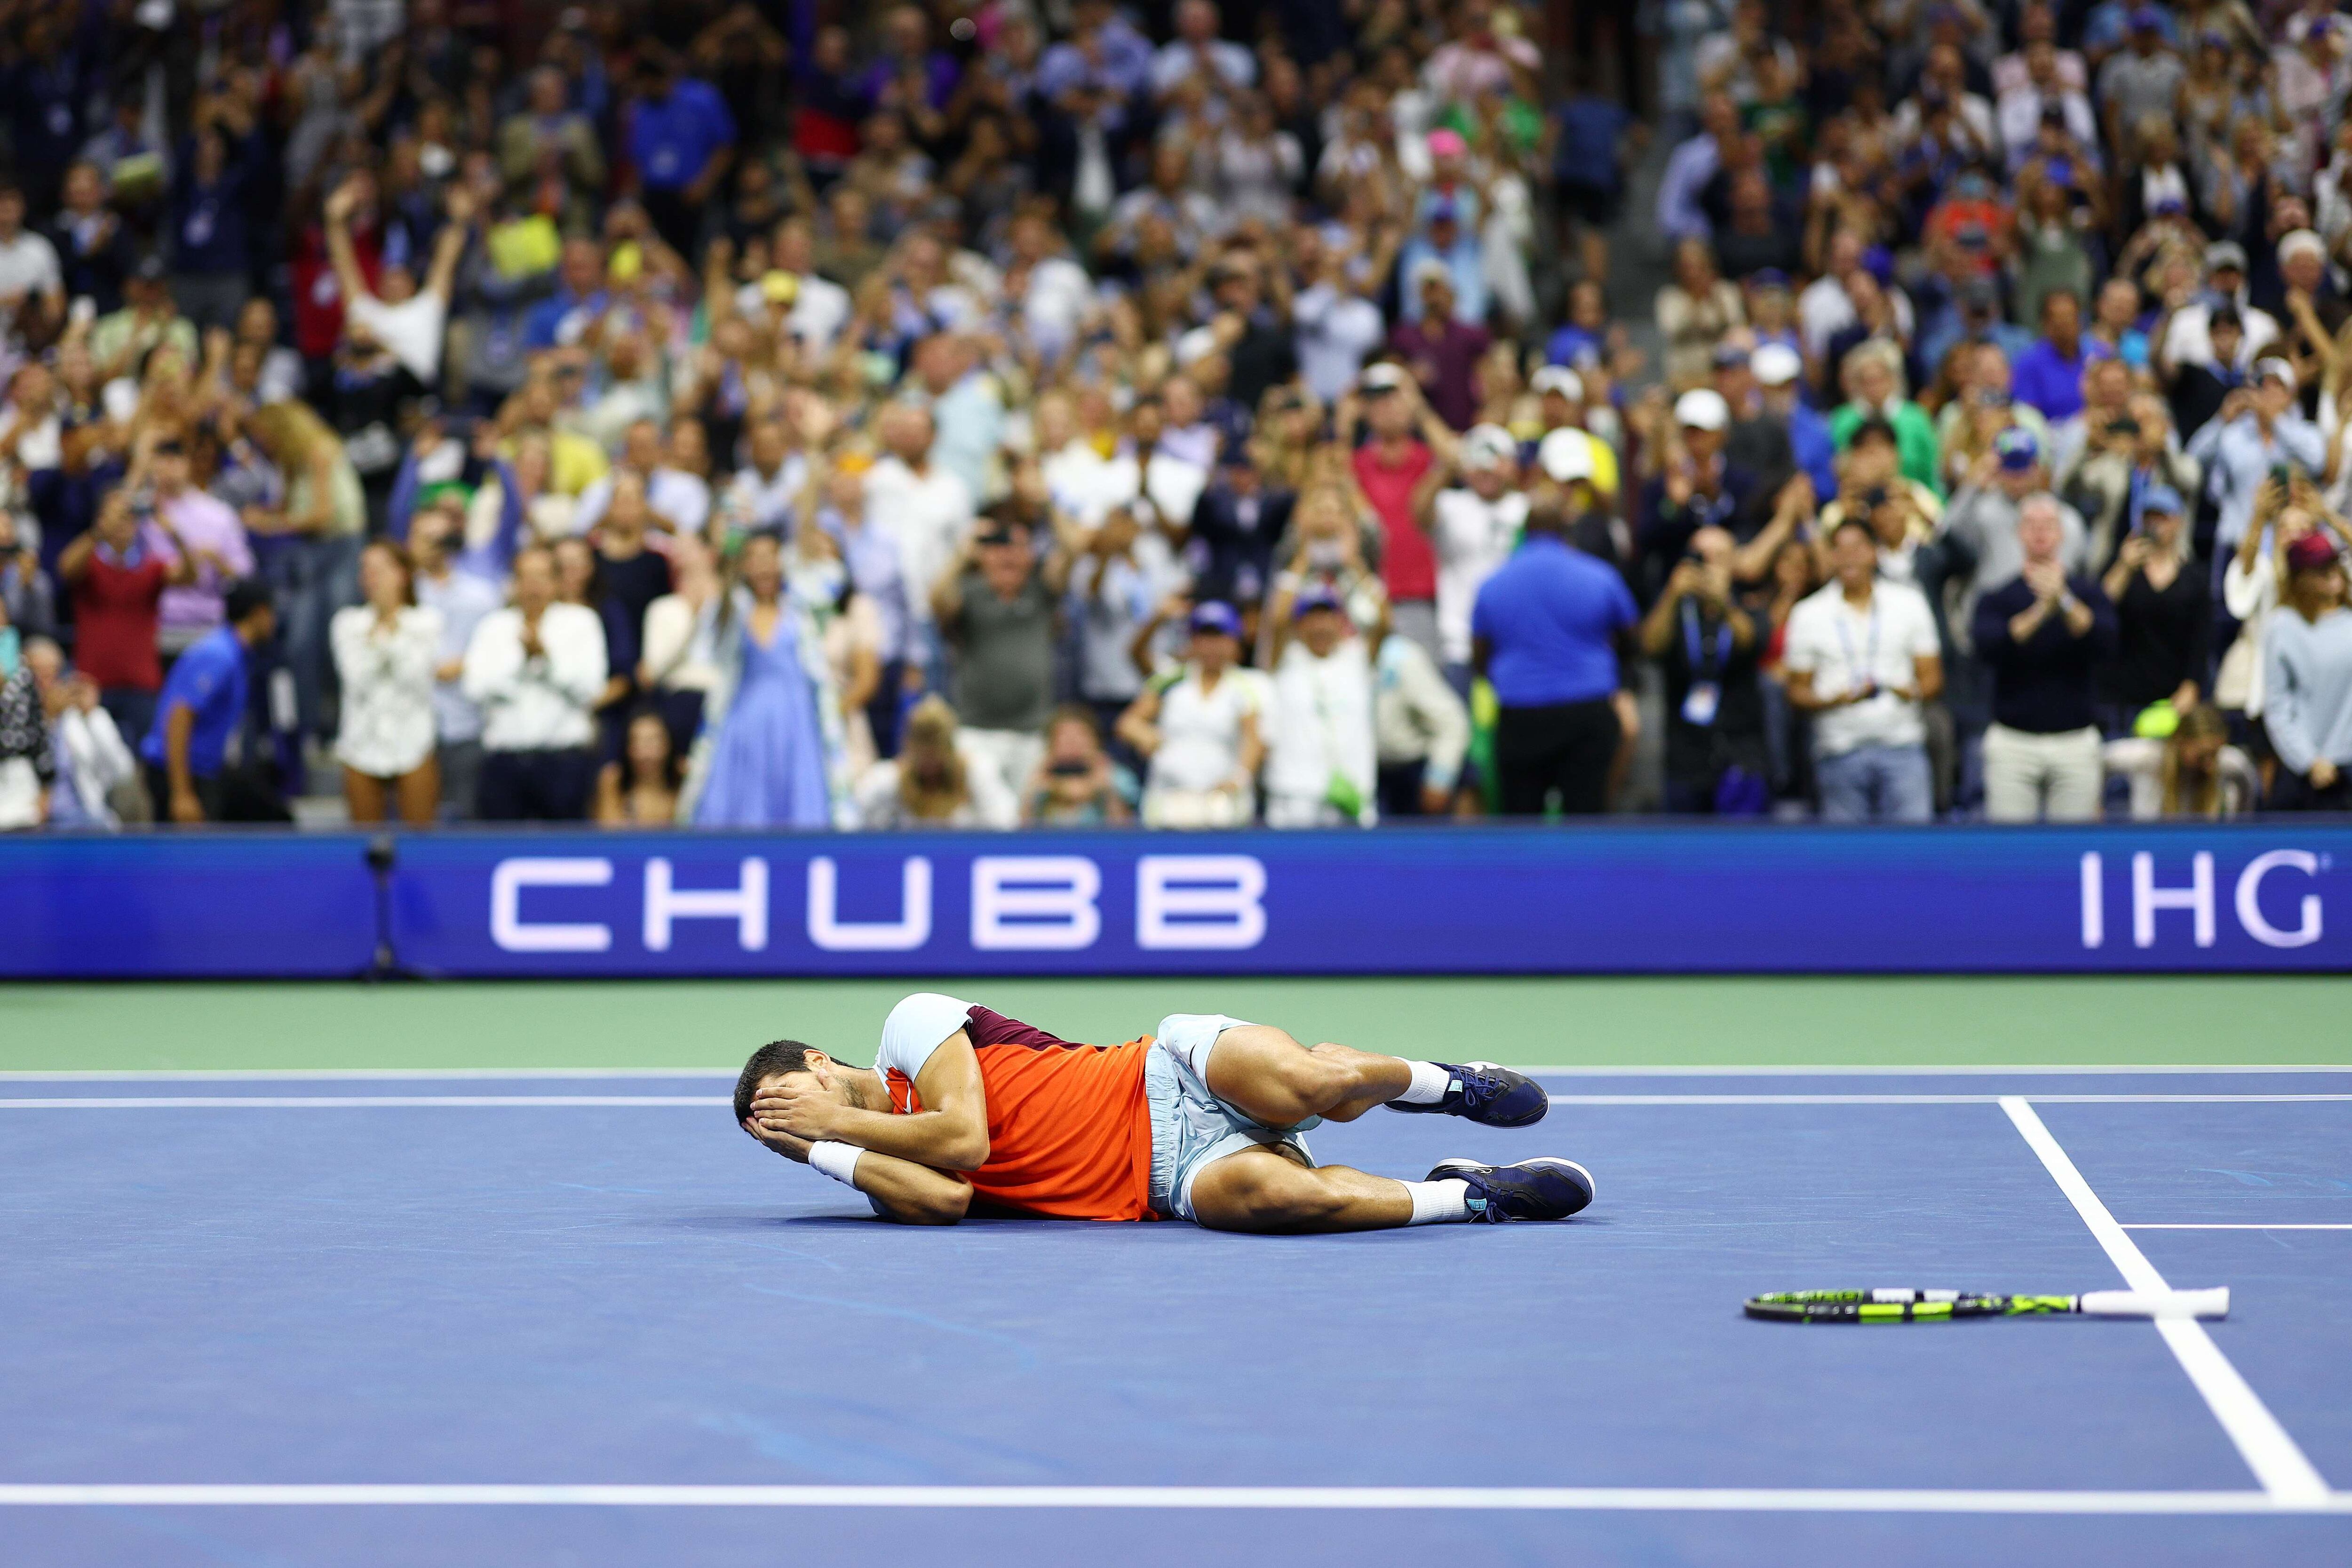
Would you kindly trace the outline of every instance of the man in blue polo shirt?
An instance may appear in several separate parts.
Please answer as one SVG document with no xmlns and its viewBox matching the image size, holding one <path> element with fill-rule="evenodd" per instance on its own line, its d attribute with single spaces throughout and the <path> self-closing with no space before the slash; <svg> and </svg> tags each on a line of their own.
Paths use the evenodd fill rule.
<svg viewBox="0 0 2352 1568">
<path fill-rule="evenodd" d="M 1502 813 L 1513 816 L 1540 816 L 1555 790 L 1564 815 L 1595 815 L 1606 809 L 1609 781 L 1625 729 L 1621 718 L 1619 647 L 1639 618 L 1633 595 L 1617 570 L 1566 542 L 1571 521 L 1558 500 L 1545 500 L 1529 510 L 1522 545 L 1480 586 L 1472 615 L 1474 664 L 1491 682 L 1500 707 L 1495 746 Z"/>
<path fill-rule="evenodd" d="M 662 239 L 684 256 L 694 258 L 704 205 L 716 192 L 731 162 L 738 130 L 722 97 L 708 82 L 684 76 L 674 55 L 657 47 L 641 57 L 636 68 L 637 96 L 634 103 L 630 146 L 638 178 L 641 202 Z"/>
<path fill-rule="evenodd" d="M 160 819 L 187 826 L 226 820 L 285 820 L 283 807 L 258 809 L 267 794 L 228 759 L 231 740 L 240 734 L 247 709 L 247 658 L 250 650 L 274 634 L 277 619 L 268 586 L 251 577 L 234 584 L 224 595 L 225 622 L 182 654 L 173 667 L 159 697 L 154 722 L 140 749 Z"/>
</svg>

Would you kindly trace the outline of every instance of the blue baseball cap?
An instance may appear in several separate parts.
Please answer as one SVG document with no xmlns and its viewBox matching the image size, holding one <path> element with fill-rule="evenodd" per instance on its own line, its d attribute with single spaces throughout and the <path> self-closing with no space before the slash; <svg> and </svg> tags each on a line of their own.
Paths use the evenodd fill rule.
<svg viewBox="0 0 2352 1568">
<path fill-rule="evenodd" d="M 2169 486 L 2156 484 L 2147 487 L 2142 493 L 2140 506 L 2141 512 L 2159 512 L 2177 517 L 2183 513 L 2183 500 L 2178 491 Z"/>
<path fill-rule="evenodd" d="M 2000 432 L 1994 439 L 1993 447 L 2000 468 L 2011 472 L 2019 472 L 2031 468 L 2038 461 L 2041 455 L 2037 440 L 2028 430 L 2013 426 Z"/>
<path fill-rule="evenodd" d="M 1218 601 L 1205 601 L 1192 607 L 1189 618 L 1190 631 L 1196 635 L 1206 632 L 1240 638 L 1243 634 L 1242 619 L 1232 605 Z"/>
<path fill-rule="evenodd" d="M 2164 24 L 2164 16 L 2160 8 L 2153 5 L 2141 5 L 2131 10 L 2129 19 L 2130 26 L 2134 31 L 2160 31 Z"/>
<path fill-rule="evenodd" d="M 1343 611 L 1343 606 L 1339 597 L 1328 588 L 1318 585 L 1303 589 L 1295 601 L 1292 613 L 1293 621 L 1301 620 L 1310 613 L 1320 610 Z"/>
</svg>

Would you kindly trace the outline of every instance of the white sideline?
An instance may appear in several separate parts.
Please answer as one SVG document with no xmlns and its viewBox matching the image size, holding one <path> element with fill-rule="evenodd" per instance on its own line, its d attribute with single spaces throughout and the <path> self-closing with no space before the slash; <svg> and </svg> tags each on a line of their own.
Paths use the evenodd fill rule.
<svg viewBox="0 0 2352 1568">
<path fill-rule="evenodd" d="M 2119 1227 L 2126 1230 L 2202 1231 L 2206 1230 L 2285 1231 L 2352 1231 L 2352 1223 L 2295 1223 L 2265 1225 L 2247 1223 L 2126 1223 Z"/>
<path fill-rule="evenodd" d="M 528 1506 L 1066 1510 L 1486 1510 L 2023 1514 L 2267 1515 L 2352 1514 L 2352 1494 L 2287 1498 L 2263 1491 L 2102 1491 L 1854 1489 L 829 1485 L 0 1484 L 0 1506 Z"/>
<path fill-rule="evenodd" d="M 2192 1318 L 2158 1318 L 2154 1324 L 2265 1491 L 2279 1503 L 2322 1504 L 2332 1496 L 2326 1481 L 2211 1339 L 2204 1325 Z M 2172 1289 L 2120 1226 L 2026 1099 L 2009 1095 L 1999 1102 L 2128 1284 L 2135 1290 L 2163 1293 Z"/>
</svg>

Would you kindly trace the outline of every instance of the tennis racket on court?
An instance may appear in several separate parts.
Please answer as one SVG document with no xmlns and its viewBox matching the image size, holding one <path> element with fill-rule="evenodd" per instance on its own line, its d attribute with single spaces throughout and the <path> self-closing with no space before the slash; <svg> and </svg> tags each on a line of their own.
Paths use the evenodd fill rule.
<svg viewBox="0 0 2352 1568">
<path fill-rule="evenodd" d="M 1743 1304 L 1747 1316 L 1761 1320 L 1813 1323 L 1882 1323 L 1952 1321 L 1956 1319 L 2067 1314 L 2124 1318 L 2224 1318 L 2228 1310 L 2228 1288 L 2163 1292 L 2109 1289 L 2070 1295 L 2002 1295 L 1950 1290 L 1884 1288 L 1770 1293 L 1751 1298 Z"/>
</svg>

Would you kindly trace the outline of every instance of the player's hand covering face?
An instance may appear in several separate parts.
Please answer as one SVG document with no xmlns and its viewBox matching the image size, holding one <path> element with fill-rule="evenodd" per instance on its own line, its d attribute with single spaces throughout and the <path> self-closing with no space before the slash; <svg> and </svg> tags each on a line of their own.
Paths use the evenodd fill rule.
<svg viewBox="0 0 2352 1568">
<path fill-rule="evenodd" d="M 752 1102 L 751 1119 L 759 1131 L 754 1134 L 783 1133 L 812 1142 L 830 1136 L 835 1126 L 834 1113 L 841 1103 L 828 1086 L 813 1074 L 795 1073 L 770 1079 L 757 1092 Z"/>
</svg>

